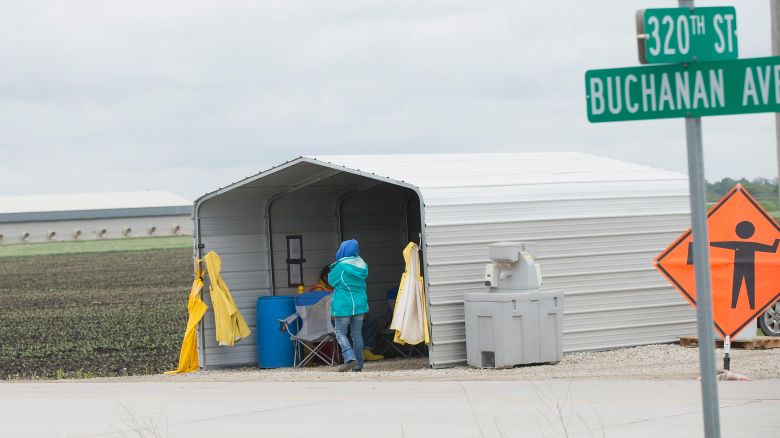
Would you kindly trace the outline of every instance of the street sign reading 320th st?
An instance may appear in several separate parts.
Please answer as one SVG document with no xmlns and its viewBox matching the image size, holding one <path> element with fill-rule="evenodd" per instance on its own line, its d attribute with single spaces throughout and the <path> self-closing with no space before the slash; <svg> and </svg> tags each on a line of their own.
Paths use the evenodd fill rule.
<svg viewBox="0 0 780 438">
<path fill-rule="evenodd" d="M 651 66 L 593 70 L 587 71 L 585 76 L 588 120 L 592 122 L 602 122 L 683 117 L 691 117 L 764 112 L 780 112 L 780 57 L 767 57 L 725 61 L 697 62 L 686 64 L 667 64 Z"/>
<path fill-rule="evenodd" d="M 703 8 L 667 8 L 638 10 L 636 16 L 639 57 L 641 63 L 645 64 L 738 59 L 736 19 L 735 7 L 705 7 Z"/>
</svg>

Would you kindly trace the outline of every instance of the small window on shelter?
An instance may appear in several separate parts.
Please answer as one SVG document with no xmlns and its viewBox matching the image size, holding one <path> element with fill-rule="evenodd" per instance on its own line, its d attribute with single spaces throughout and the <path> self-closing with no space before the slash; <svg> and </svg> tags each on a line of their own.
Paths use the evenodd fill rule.
<svg viewBox="0 0 780 438">
<path fill-rule="evenodd" d="M 298 286 L 303 284 L 303 264 L 306 260 L 303 258 L 302 243 L 302 236 L 298 235 L 293 236 L 287 236 L 287 256 L 288 286 L 293 287 Z"/>
</svg>

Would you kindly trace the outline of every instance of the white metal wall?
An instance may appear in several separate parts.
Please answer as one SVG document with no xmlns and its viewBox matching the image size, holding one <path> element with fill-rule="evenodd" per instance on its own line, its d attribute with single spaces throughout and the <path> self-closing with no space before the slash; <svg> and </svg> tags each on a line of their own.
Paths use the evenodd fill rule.
<svg viewBox="0 0 780 438">
<path fill-rule="evenodd" d="M 270 285 L 265 212 L 266 200 L 261 196 L 253 196 L 249 193 L 239 192 L 207 200 L 201 206 L 198 212 L 201 241 L 205 246 L 202 251 L 203 256 L 209 251 L 215 251 L 221 256 L 223 267 L 222 274 L 241 313 L 252 331 L 250 338 L 242 340 L 233 347 L 219 347 L 215 339 L 215 324 L 211 300 L 208 292 L 208 286 L 204 287 L 203 299 L 209 307 L 199 330 L 199 351 L 202 367 L 245 365 L 257 363 L 255 310 L 257 297 L 270 295 Z"/>
<path fill-rule="evenodd" d="M 303 276 L 306 288 L 319 282 L 319 274 L 323 266 L 332 263 L 339 245 L 338 236 L 338 222 L 335 204 L 340 192 L 336 189 L 314 185 L 290 194 L 275 201 L 271 208 L 271 226 L 273 238 L 275 295 L 294 295 L 298 288 L 288 286 L 287 257 L 287 236 L 296 235 L 302 236 L 303 257 L 307 260 L 303 265 Z"/>
<path fill-rule="evenodd" d="M 432 335 L 431 357 L 433 366 L 446 366 L 462 362 L 465 358 L 465 334 L 463 307 L 463 293 L 485 291 L 482 281 L 489 243 L 505 240 L 536 242 L 546 288 L 559 288 L 565 290 L 564 351 L 577 351 L 675 341 L 678 336 L 695 333 L 695 314 L 689 306 L 652 267 L 653 258 L 688 225 L 687 185 L 682 181 L 625 184 L 605 183 L 529 187 L 529 195 L 516 194 L 512 202 L 490 202 L 489 196 L 453 198 L 444 190 L 425 190 Z M 486 220 L 481 211 L 489 211 L 494 220 Z M 535 193 L 545 193 L 543 200 Z M 581 196 L 577 191 L 591 194 Z"/>
</svg>

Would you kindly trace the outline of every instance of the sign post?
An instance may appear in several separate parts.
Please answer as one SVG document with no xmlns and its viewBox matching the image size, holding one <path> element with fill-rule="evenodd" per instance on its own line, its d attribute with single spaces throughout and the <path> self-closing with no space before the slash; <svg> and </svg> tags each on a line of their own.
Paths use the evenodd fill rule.
<svg viewBox="0 0 780 438">
<path fill-rule="evenodd" d="M 706 182 L 704 176 L 701 116 L 763 112 L 780 112 L 780 57 L 738 60 L 736 13 L 734 7 L 702 8 L 694 9 L 694 0 L 678 0 L 678 8 L 639 10 L 636 15 L 639 59 L 642 64 L 669 63 L 654 66 L 586 71 L 586 96 L 588 120 L 593 123 L 600 122 L 685 117 L 692 229 L 691 256 L 696 261 L 693 266 L 696 294 L 697 325 L 705 437 L 720 438 L 719 406 L 716 378 L 713 331 L 713 315 L 706 206 Z"/>
<path fill-rule="evenodd" d="M 697 331 L 699 342 L 699 355 L 705 438 L 720 438 L 719 403 L 716 381 L 712 310 L 710 279 L 707 223 L 705 215 L 706 201 L 706 184 L 704 175 L 701 119 L 687 117 L 686 122 L 686 133 L 692 227 L 693 231 L 693 258 L 698 262 L 694 263 L 697 294 Z M 692 7 L 693 1 L 680 0 L 680 6 L 689 3 Z"/>
<path fill-rule="evenodd" d="M 694 259 L 700 261 L 695 264 L 695 273 L 697 289 L 702 291 L 702 296 L 698 298 L 697 313 L 697 332 L 699 340 L 699 359 L 700 365 L 704 431 L 707 438 L 720 438 L 719 405 L 716 377 L 713 330 L 712 332 L 713 317 L 710 282 L 708 233 L 705 213 L 706 205 L 706 182 L 704 173 L 701 118 L 688 116 L 685 121 L 691 210 L 691 217 L 694 239 L 693 245 Z M 679 0 L 680 8 L 694 9 L 694 0 Z"/>
<path fill-rule="evenodd" d="M 695 263 L 696 285 L 702 292 L 702 296 L 698 298 L 697 313 L 697 332 L 699 340 L 699 359 L 700 365 L 704 431 L 707 438 L 720 438 L 719 401 L 716 383 L 714 344 L 712 325 L 712 308 L 709 265 L 709 254 L 707 240 L 707 226 L 705 214 L 706 202 L 706 183 L 704 174 L 701 118 L 686 117 L 686 135 L 690 193 L 691 217 L 694 239 L 693 245 L 694 259 L 700 261 Z M 695 0 L 679 0 L 679 7 L 693 9 Z"/>
<path fill-rule="evenodd" d="M 707 230 L 705 214 L 706 198 L 706 184 L 704 174 L 701 122 L 701 118 L 686 118 L 686 131 L 692 225 L 694 238 L 693 246 L 694 260 L 698 261 L 695 265 L 696 289 L 701 291 L 696 309 L 697 313 L 697 332 L 699 340 L 699 358 L 701 374 L 701 385 L 703 404 L 705 437 L 720 437 L 719 412 L 719 401 L 717 392 L 713 333 L 712 328 L 712 311 Z"/>
<path fill-rule="evenodd" d="M 772 41 L 772 54 L 776 56 L 780 55 L 780 0 L 770 0 L 771 31 Z M 780 187 L 780 113 L 775 113 L 775 120 L 776 141 L 777 157 L 777 163 L 778 175 L 777 182 Z M 778 191 L 779 200 L 780 202 L 780 189 Z"/>
<path fill-rule="evenodd" d="M 656 265 L 696 307 L 705 437 L 711 438 L 720 436 L 713 333 L 713 308 L 716 316 L 715 326 L 729 342 L 748 323 L 741 320 L 742 316 L 758 316 L 754 301 L 759 295 L 755 277 L 748 276 L 745 266 L 752 265 L 748 260 L 736 260 L 736 248 L 731 262 L 719 261 L 716 277 L 710 275 L 710 251 L 703 160 L 701 116 L 766 112 L 780 112 L 780 56 L 762 58 L 738 59 L 736 10 L 732 7 L 694 8 L 694 0 L 678 0 L 679 8 L 647 9 L 636 13 L 639 58 L 642 64 L 666 63 L 657 65 L 587 71 L 585 76 L 587 115 L 591 123 L 666 118 L 685 118 L 692 229 L 656 260 Z M 728 274 L 734 283 L 729 290 L 730 297 L 738 296 L 737 278 L 745 281 L 750 309 L 739 309 L 735 301 L 730 305 L 736 312 L 727 311 L 728 328 L 724 330 L 718 321 L 722 314 L 722 298 L 718 298 L 718 307 L 714 308 L 711 281 L 716 278 L 720 287 L 725 276 L 721 271 L 724 264 L 741 267 L 741 271 Z M 776 239 L 773 247 L 762 240 L 749 241 L 748 228 L 765 221 L 757 217 L 753 222 L 744 220 L 737 226 L 736 237 L 729 241 L 715 241 L 722 248 L 740 247 L 740 254 L 760 252 L 776 253 L 780 244 L 780 226 L 770 219 L 778 234 L 770 234 Z M 672 269 L 674 259 L 684 265 L 685 287 L 664 269 Z M 678 247 L 685 238 L 691 247 L 682 256 Z M 761 275 L 771 279 L 777 277 L 775 273 Z M 769 266 L 780 266 L 780 260 L 774 260 Z M 770 304 L 780 298 L 780 294 L 775 294 Z M 735 234 L 733 223 L 729 232 Z M 765 288 L 771 292 L 773 286 Z"/>
</svg>

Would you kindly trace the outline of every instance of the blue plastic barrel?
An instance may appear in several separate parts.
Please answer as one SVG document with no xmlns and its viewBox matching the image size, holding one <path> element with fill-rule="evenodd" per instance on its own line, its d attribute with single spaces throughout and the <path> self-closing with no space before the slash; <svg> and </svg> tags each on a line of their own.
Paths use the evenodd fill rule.
<svg viewBox="0 0 780 438">
<path fill-rule="evenodd" d="M 258 364 L 259 368 L 269 368 L 292 367 L 294 362 L 294 347 L 289 335 L 286 331 L 280 332 L 280 326 L 279 319 L 283 319 L 295 312 L 294 297 L 269 296 L 258 298 L 256 307 Z M 291 327 L 292 333 L 296 331 Z"/>
</svg>

